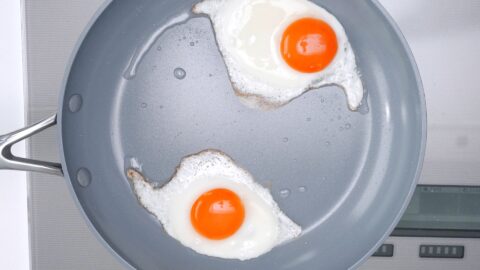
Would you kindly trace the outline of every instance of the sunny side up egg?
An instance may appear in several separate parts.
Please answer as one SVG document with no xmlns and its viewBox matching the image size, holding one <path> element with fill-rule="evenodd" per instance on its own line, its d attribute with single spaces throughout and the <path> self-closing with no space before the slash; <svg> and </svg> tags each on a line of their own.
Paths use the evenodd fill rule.
<svg viewBox="0 0 480 270">
<path fill-rule="evenodd" d="M 356 110 L 362 102 L 364 90 L 357 67 L 355 56 L 343 27 L 335 17 L 323 8 L 307 0 L 205 0 L 192 7 L 195 14 L 207 14 L 211 19 L 219 48 L 223 56 L 235 92 L 247 106 L 263 109 L 270 109 L 282 106 L 311 89 L 333 84 L 342 87 L 346 93 L 348 106 L 352 110 Z"/>
<path fill-rule="evenodd" d="M 220 151 L 212 150 L 205 151 L 183 158 L 174 175 L 168 183 L 162 187 L 157 187 L 149 181 L 136 169 L 127 169 L 127 176 L 131 183 L 138 200 L 143 207 L 160 221 L 168 234 L 186 246 L 201 254 L 223 258 L 245 260 L 257 257 L 269 251 L 276 246 L 286 241 L 297 237 L 301 232 L 301 228 L 286 216 L 280 209 L 267 189 L 258 184 L 248 172 L 236 165 L 232 159 Z"/>
</svg>

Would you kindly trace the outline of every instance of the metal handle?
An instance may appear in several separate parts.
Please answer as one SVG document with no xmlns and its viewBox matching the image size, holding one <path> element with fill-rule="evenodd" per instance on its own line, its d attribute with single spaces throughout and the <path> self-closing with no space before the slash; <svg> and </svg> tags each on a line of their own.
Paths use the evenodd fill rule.
<svg viewBox="0 0 480 270">
<path fill-rule="evenodd" d="M 41 161 L 17 157 L 12 154 L 11 149 L 14 144 L 46 129 L 57 124 L 56 114 L 46 119 L 33 125 L 13 132 L 5 135 L 0 136 L 0 169 L 28 171 L 45 173 L 63 176 L 63 172 L 60 164 L 51 162 Z"/>
</svg>

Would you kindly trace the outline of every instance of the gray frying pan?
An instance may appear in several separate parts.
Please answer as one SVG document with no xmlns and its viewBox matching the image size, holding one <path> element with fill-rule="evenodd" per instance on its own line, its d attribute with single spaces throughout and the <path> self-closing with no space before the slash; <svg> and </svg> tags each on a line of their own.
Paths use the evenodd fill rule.
<svg viewBox="0 0 480 270">
<path fill-rule="evenodd" d="M 346 269 L 358 267 L 390 233 L 402 214 L 411 196 L 420 172 L 426 137 L 426 111 L 420 78 L 410 51 L 397 27 L 376 0 L 317 0 L 342 22 L 353 46 L 368 94 L 365 104 L 359 112 L 348 111 L 343 91 L 337 87 L 328 87 L 309 92 L 278 110 L 263 112 L 246 108 L 234 94 L 221 56 L 217 49 L 209 20 L 205 17 L 198 17 L 164 28 L 190 9 L 195 0 L 136 0 L 118 0 L 107 6 L 86 34 L 72 62 L 60 100 L 58 114 L 31 127 L 0 137 L 0 168 L 26 170 L 64 175 L 79 206 L 98 238 L 128 267 L 140 269 L 238 269 Z M 158 221 L 139 205 L 125 176 L 125 164 L 133 157 L 143 162 L 143 171 L 149 178 L 162 183 L 167 181 L 182 157 L 208 148 L 220 149 L 232 157 L 261 183 L 269 188 L 282 210 L 305 230 L 300 237 L 255 259 L 245 261 L 218 259 L 197 254 L 166 234 Z M 10 149 L 12 144 L 57 123 L 61 164 L 33 161 L 12 156 Z"/>
</svg>

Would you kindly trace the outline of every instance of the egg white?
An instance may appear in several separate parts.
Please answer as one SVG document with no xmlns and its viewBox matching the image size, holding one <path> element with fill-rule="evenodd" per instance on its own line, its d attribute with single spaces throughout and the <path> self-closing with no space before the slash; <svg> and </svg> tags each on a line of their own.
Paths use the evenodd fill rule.
<svg viewBox="0 0 480 270">
<path fill-rule="evenodd" d="M 232 84 L 238 96 L 249 106 L 264 109 L 276 108 L 284 105 L 308 90 L 331 84 L 340 85 L 346 93 L 348 105 L 351 110 L 356 110 L 361 103 L 364 92 L 363 85 L 358 72 L 354 54 L 343 27 L 334 16 L 321 7 L 307 0 L 205 0 L 193 6 L 193 12 L 199 14 L 207 14 L 212 21 L 218 45 L 228 70 Z M 322 71 L 315 73 L 304 73 L 296 71 L 287 64 L 282 57 L 280 47 L 281 39 L 286 28 L 295 21 L 305 17 L 321 19 L 329 24 L 335 32 L 338 40 L 338 52 L 331 64 Z"/>
<path fill-rule="evenodd" d="M 207 150 L 183 159 L 172 179 L 162 187 L 157 187 L 143 177 L 138 170 L 131 169 L 127 170 L 127 175 L 131 182 L 134 192 L 142 206 L 156 217 L 162 224 L 168 234 L 186 246 L 201 254 L 223 258 L 245 260 L 257 257 L 269 251 L 274 247 L 286 241 L 297 237 L 301 232 L 301 228 L 287 217 L 278 207 L 268 190 L 255 182 L 250 174 L 235 164 L 233 160 L 220 151 L 212 150 Z M 226 188 L 236 193 L 244 204 L 245 212 L 245 218 L 241 227 L 234 235 L 222 240 L 210 240 L 197 233 L 190 221 L 190 213 L 192 206 L 198 197 L 208 191 L 217 188 Z"/>
</svg>

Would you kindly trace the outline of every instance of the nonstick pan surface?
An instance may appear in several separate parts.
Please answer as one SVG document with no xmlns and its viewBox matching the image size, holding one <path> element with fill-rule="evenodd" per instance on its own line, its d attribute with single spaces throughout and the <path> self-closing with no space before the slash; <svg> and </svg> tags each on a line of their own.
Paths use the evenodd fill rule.
<svg viewBox="0 0 480 270">
<path fill-rule="evenodd" d="M 316 1 L 336 16 L 344 26 L 354 50 L 368 96 L 359 113 L 348 110 L 344 94 L 340 88 L 334 86 L 311 91 L 279 109 L 267 112 L 249 109 L 240 103 L 233 91 L 208 18 L 196 17 L 159 31 L 167 24 L 184 19 L 181 14 L 188 13 L 195 1 L 120 0 L 112 2 L 98 18 L 86 35 L 72 63 L 60 105 L 58 116 L 63 171 L 87 219 L 98 236 L 128 266 L 140 269 L 209 269 L 306 269 L 345 269 L 357 267 L 389 234 L 405 209 L 419 175 L 424 152 L 426 129 L 426 114 L 422 87 L 415 64 L 407 44 L 390 18 L 376 1 L 332 0 Z M 147 177 L 162 184 L 168 181 L 182 157 L 210 148 L 222 150 L 252 174 L 257 181 L 270 189 L 281 209 L 305 230 L 300 237 L 255 259 L 245 261 L 218 259 L 197 254 L 167 235 L 158 221 L 142 208 L 136 199 L 125 176 L 125 167 L 131 158 L 139 160 Z"/>
</svg>

